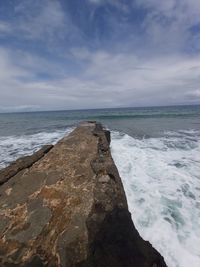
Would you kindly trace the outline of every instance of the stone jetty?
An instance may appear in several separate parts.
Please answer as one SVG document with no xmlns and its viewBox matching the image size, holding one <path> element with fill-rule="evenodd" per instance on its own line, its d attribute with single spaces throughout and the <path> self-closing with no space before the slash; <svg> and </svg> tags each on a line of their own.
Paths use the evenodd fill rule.
<svg viewBox="0 0 200 267">
<path fill-rule="evenodd" d="M 133 223 L 128 209 L 126 197 L 118 171 L 113 161 L 110 151 L 110 132 L 104 129 L 101 124 L 94 122 L 83 122 L 72 133 L 62 139 L 54 146 L 46 146 L 31 156 L 21 158 L 6 168 L 0 171 L 0 267 L 7 267 L 91 267 L 166 267 L 163 257 L 156 251 L 148 241 L 144 241 L 140 236 Z"/>
</svg>

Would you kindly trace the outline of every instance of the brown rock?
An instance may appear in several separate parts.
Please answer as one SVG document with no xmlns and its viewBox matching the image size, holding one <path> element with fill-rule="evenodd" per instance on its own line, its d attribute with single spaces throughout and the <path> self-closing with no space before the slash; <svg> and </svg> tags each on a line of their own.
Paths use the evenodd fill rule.
<svg viewBox="0 0 200 267">
<path fill-rule="evenodd" d="M 6 182 L 20 171 L 26 168 L 27 168 L 31 167 L 34 163 L 40 159 L 47 153 L 48 153 L 53 146 L 54 145 L 46 145 L 32 155 L 23 157 L 10 164 L 11 165 L 1 170 L 0 171 L 0 185 L 1 185 Z"/>
<path fill-rule="evenodd" d="M 104 131 L 101 125 L 94 122 L 88 122 L 80 125 L 71 134 L 60 141 L 43 157 L 34 162 L 34 164 L 22 165 L 28 167 L 16 169 L 14 174 L 5 179 L 2 173 L 9 174 L 9 167 L 1 172 L 1 178 L 5 181 L 0 187 L 0 267 L 6 267 L 10 266 L 33 267 L 47 266 L 52 267 L 151 267 L 155 266 L 160 267 L 166 266 L 163 258 L 150 244 L 142 239 L 135 228 L 128 210 L 127 203 L 122 183 L 115 165 L 111 156 L 109 147 L 110 135 L 108 131 Z M 14 166 L 10 165 L 11 174 Z"/>
</svg>

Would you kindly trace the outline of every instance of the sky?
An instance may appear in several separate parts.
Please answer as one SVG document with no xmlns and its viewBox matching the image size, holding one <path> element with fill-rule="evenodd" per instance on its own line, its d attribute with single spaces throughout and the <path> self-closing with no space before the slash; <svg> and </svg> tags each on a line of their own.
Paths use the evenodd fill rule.
<svg viewBox="0 0 200 267">
<path fill-rule="evenodd" d="M 200 104 L 200 0 L 194 0 L 0 0 L 0 112 L 17 111 L 61 110 L 76 109 L 126 107 L 172 105 Z"/>
</svg>

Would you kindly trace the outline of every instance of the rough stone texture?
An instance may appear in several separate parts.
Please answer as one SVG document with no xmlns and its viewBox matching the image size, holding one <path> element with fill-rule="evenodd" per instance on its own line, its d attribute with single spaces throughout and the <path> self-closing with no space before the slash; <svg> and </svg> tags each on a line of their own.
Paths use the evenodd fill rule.
<svg viewBox="0 0 200 267">
<path fill-rule="evenodd" d="M 110 133 L 102 129 L 101 125 L 94 122 L 88 122 L 80 125 L 68 136 L 59 141 L 48 153 L 33 164 L 27 164 L 27 168 L 19 168 L 15 175 L 0 186 L 0 267 L 13 267 L 17 266 L 24 267 L 101 267 L 162 267 L 166 266 L 163 258 L 151 245 L 140 237 L 132 222 L 121 180 L 111 156 L 109 147 Z M 2 173 L 9 173 L 9 168 L 6 168 Z"/>
<path fill-rule="evenodd" d="M 31 167 L 34 163 L 40 159 L 47 153 L 48 153 L 53 146 L 54 145 L 45 145 L 38 151 L 32 155 L 30 156 L 26 156 L 19 159 L 14 162 L 9 166 L 1 170 L 0 171 L 0 185 L 1 185 L 6 182 L 20 171 L 26 168 L 27 168 Z"/>
</svg>

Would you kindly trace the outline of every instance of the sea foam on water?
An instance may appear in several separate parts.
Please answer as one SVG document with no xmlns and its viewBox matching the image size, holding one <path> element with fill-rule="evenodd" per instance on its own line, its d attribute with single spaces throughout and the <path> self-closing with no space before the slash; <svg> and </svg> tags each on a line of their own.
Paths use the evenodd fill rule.
<svg viewBox="0 0 200 267">
<path fill-rule="evenodd" d="M 112 155 L 117 166 L 123 182 L 127 197 L 130 212 L 137 229 L 145 240 L 149 240 L 153 245 L 164 257 L 169 267 L 200 267 L 200 163 L 199 159 L 200 151 L 200 133 L 197 131 L 190 131 L 165 132 L 163 136 L 159 138 L 137 139 L 125 134 L 113 132 L 111 145 L 112 151 Z"/>
<path fill-rule="evenodd" d="M 6 166 L 13 161 L 20 157 L 30 155 L 34 152 L 36 151 L 44 145 L 49 144 L 54 144 L 65 135 L 70 133 L 73 129 L 74 128 L 69 128 L 66 130 L 60 130 L 52 132 L 43 132 L 37 133 L 30 135 L 8 136 L 0 136 L 0 169 Z"/>
</svg>

